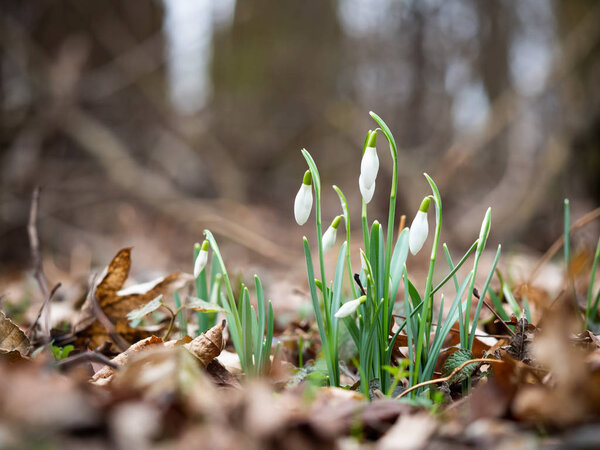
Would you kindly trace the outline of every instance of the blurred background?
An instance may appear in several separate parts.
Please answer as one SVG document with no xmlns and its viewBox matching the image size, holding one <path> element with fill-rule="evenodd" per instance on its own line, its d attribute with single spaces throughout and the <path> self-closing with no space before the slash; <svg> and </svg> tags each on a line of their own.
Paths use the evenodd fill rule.
<svg viewBox="0 0 600 450">
<path fill-rule="evenodd" d="M 437 182 L 444 198 L 444 241 L 463 249 L 476 238 L 487 205 L 493 206 L 492 247 L 502 241 L 504 248 L 542 252 L 561 234 L 563 198 L 570 197 L 574 219 L 600 205 L 600 2 L 593 0 L 396 0 L 246 1 L 172 0 L 2 0 L 0 8 L 0 268 L 5 275 L 31 266 L 26 228 L 33 188 L 42 185 L 38 227 L 50 279 L 63 272 L 87 274 L 91 266 L 106 264 L 121 246 L 135 246 L 133 266 L 141 270 L 191 270 L 192 243 L 202 239 L 202 229 L 210 228 L 237 259 L 228 263 L 288 269 L 302 264 L 301 235 L 315 236 L 311 226 L 298 227 L 293 220 L 293 200 L 306 166 L 299 149 L 307 148 L 318 163 L 324 187 L 324 222 L 340 213 L 336 194 L 328 187 L 335 183 L 346 193 L 357 226 L 361 217 L 358 178 L 362 146 L 366 131 L 375 126 L 368 111 L 376 111 L 389 125 L 400 148 L 398 212 L 411 220 L 428 187 L 421 173 L 428 172 Z M 378 144 L 381 166 L 369 217 L 386 217 L 392 162 L 382 136 Z"/>
</svg>

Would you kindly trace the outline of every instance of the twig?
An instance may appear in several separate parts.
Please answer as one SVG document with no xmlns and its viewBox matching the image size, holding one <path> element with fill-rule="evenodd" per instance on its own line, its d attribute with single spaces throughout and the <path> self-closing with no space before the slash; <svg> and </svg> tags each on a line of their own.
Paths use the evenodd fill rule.
<svg viewBox="0 0 600 450">
<path fill-rule="evenodd" d="M 34 322 L 29 327 L 26 332 L 27 337 L 30 338 L 32 333 L 36 326 L 44 310 L 46 303 L 45 301 L 40 308 L 36 318 Z M 50 292 L 48 299 L 48 303 L 52 299 L 57 291 L 62 285 L 59 281 L 53 288 Z"/>
<path fill-rule="evenodd" d="M 508 337 L 506 335 L 492 334 L 476 334 L 475 337 L 488 337 L 499 338 L 499 339 Z M 397 317 L 402 319 L 406 319 L 406 316 L 393 313 L 395 314 L 392 314 L 393 317 Z M 453 328 L 450 328 L 449 332 L 460 333 L 461 331 L 457 329 Z M 432 322 L 431 324 L 436 327 L 439 326 L 436 322 Z"/>
<path fill-rule="evenodd" d="M 561 235 L 550 247 L 540 259 L 530 274 L 525 284 L 531 284 L 538 274 L 541 269 L 560 249 L 564 243 L 564 235 Z M 600 216 L 600 208 L 596 208 L 586 214 L 571 225 L 569 229 L 569 233 L 572 233 L 578 229 L 586 225 Z"/>
<path fill-rule="evenodd" d="M 484 305 L 491 311 L 498 320 L 507 330 L 514 338 L 515 334 L 512 329 L 508 326 L 495 310 L 492 306 L 487 303 L 484 297 L 483 301 Z M 479 300 L 480 296 L 477 290 L 478 289 L 473 289 L 473 293 L 475 297 Z"/>
<path fill-rule="evenodd" d="M 96 297 L 94 284 L 95 276 L 91 284 L 88 295 L 90 296 L 91 306 L 92 304 L 92 310 L 96 318 L 107 331 L 112 339 L 121 351 L 125 351 L 130 345 L 116 330 L 113 323 L 109 320 L 100 306 Z"/>
<path fill-rule="evenodd" d="M 62 368 L 66 368 L 85 362 L 96 362 L 104 364 L 114 369 L 118 369 L 119 365 L 110 360 L 109 358 L 102 354 L 97 352 L 84 352 L 66 358 L 61 360 L 56 363 L 57 367 Z"/>
<path fill-rule="evenodd" d="M 39 315 L 44 314 L 44 319 L 41 325 L 41 330 L 45 340 L 49 341 L 50 337 L 50 325 L 49 304 L 52 293 L 49 290 L 47 280 L 43 271 L 42 260 L 40 250 L 40 245 L 37 227 L 37 220 L 40 192 L 40 187 L 36 186 L 33 191 L 28 224 L 27 228 L 30 244 L 31 253 L 35 278 L 40 288 L 44 301 Z"/>
<path fill-rule="evenodd" d="M 446 382 L 450 380 L 467 365 L 479 362 L 500 363 L 504 363 L 504 361 L 500 360 L 485 358 L 478 358 L 466 361 L 459 366 L 453 370 L 451 374 L 445 377 L 427 381 L 419 383 L 404 391 L 394 398 L 400 399 L 409 393 L 417 389 L 428 385 Z"/>
</svg>

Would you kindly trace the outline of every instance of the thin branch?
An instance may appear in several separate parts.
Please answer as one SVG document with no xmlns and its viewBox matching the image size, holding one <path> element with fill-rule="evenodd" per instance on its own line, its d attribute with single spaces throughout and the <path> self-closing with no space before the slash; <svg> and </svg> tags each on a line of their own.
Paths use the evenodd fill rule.
<svg viewBox="0 0 600 450">
<path fill-rule="evenodd" d="M 30 326 L 26 332 L 27 337 L 30 338 L 34 330 L 37 325 L 44 310 L 47 302 L 45 301 L 40 308 L 36 318 L 35 320 Z M 48 299 L 48 302 L 50 302 L 59 288 L 63 285 L 59 281 L 53 288 L 50 292 Z"/>
<path fill-rule="evenodd" d="M 30 247 L 34 272 L 34 276 L 40 288 L 44 300 L 40 313 L 44 315 L 44 319 L 41 325 L 41 329 L 44 340 L 50 340 L 50 323 L 49 304 L 52 293 L 49 290 L 47 280 L 43 271 L 42 260 L 40 250 L 40 243 L 37 228 L 37 221 L 40 193 L 40 187 L 36 186 L 33 192 L 27 229 L 30 243 Z"/>
<path fill-rule="evenodd" d="M 109 359 L 109 358 L 102 354 L 97 352 L 84 352 L 66 358 L 61 360 L 56 363 L 57 367 L 62 368 L 66 368 L 80 364 L 86 362 L 96 362 L 104 364 L 114 369 L 118 369 L 120 366 Z"/>
<path fill-rule="evenodd" d="M 505 323 L 503 318 L 499 316 L 499 315 L 492 306 L 488 304 L 485 300 L 484 296 L 483 302 L 486 307 L 491 311 L 498 320 L 507 330 L 514 338 L 515 334 L 511 328 Z M 477 290 L 473 288 L 473 293 L 475 297 L 479 300 L 480 296 Z"/>
<path fill-rule="evenodd" d="M 470 364 L 481 362 L 498 363 L 504 363 L 504 361 L 500 360 L 485 358 L 478 358 L 466 361 L 459 366 L 453 370 L 451 374 L 445 377 L 427 381 L 419 383 L 404 391 L 394 398 L 400 399 L 409 393 L 417 389 L 428 385 L 446 382 L 450 380 L 459 372 L 465 367 Z"/>
</svg>

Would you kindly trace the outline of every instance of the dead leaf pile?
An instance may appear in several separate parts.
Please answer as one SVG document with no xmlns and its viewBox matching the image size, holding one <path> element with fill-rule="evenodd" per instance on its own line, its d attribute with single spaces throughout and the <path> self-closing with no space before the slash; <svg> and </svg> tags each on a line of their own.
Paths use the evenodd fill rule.
<svg viewBox="0 0 600 450">
<path fill-rule="evenodd" d="M 189 276 L 178 272 L 169 275 L 153 282 L 124 289 L 123 288 L 128 276 L 131 264 L 131 248 L 125 248 L 118 252 L 107 268 L 99 283 L 92 289 L 82 308 L 74 328 L 74 332 L 77 337 L 77 345 L 81 347 L 86 346 L 92 349 L 98 348 L 106 342 L 111 342 L 118 348 L 120 342 L 115 342 L 115 338 L 100 320 L 94 302 L 98 305 L 102 312 L 114 326 L 115 331 L 128 343 L 136 342 L 147 337 L 152 334 L 144 330 L 130 327 L 126 315 L 133 310 L 141 307 L 160 295 L 167 297 L 170 292 L 181 287 L 190 281 Z"/>
</svg>

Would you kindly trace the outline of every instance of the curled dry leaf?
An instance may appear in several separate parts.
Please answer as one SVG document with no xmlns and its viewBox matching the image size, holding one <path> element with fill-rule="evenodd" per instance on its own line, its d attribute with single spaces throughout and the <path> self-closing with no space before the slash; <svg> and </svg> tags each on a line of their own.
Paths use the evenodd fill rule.
<svg viewBox="0 0 600 450">
<path fill-rule="evenodd" d="M 218 399 L 212 384 L 197 364 L 197 360 L 186 350 L 180 347 L 168 348 L 159 345 L 141 352 L 135 353 L 123 368 L 117 372 L 111 385 L 118 390 L 126 392 L 132 389 L 141 392 L 146 399 L 161 399 L 176 398 L 185 399 L 185 403 L 193 410 L 206 411 L 217 406 Z"/>
<path fill-rule="evenodd" d="M 151 336 L 132 345 L 125 351 L 121 353 L 111 360 L 111 361 L 119 366 L 125 365 L 131 356 L 136 353 L 146 349 L 163 343 L 162 339 L 155 336 Z M 116 370 L 108 366 L 101 369 L 93 376 L 91 381 L 96 384 L 103 385 L 109 382 Z"/>
<path fill-rule="evenodd" d="M 130 327 L 127 318 L 127 314 L 136 309 L 141 308 L 160 295 L 168 295 L 174 290 L 182 287 L 191 280 L 189 275 L 176 272 L 153 282 L 122 290 L 128 276 L 131 264 L 131 248 L 126 248 L 119 251 L 105 270 L 100 282 L 96 285 L 94 293 L 100 307 L 109 320 L 113 323 L 117 332 L 129 342 L 133 342 L 148 337 L 149 333 L 143 330 Z M 97 348 L 107 341 L 112 341 L 107 330 L 97 320 L 93 311 L 93 298 L 90 296 L 83 305 L 78 319 L 73 330 L 78 338 L 78 344 L 83 345 L 87 343 L 90 348 Z"/>
<path fill-rule="evenodd" d="M 197 357 L 204 366 L 206 366 L 215 358 L 220 354 L 224 346 L 223 337 L 222 336 L 226 321 L 225 320 L 200 335 L 191 342 L 184 345 L 193 355 Z"/>
<path fill-rule="evenodd" d="M 10 319 L 6 317 L 4 313 L 0 310 L 0 352 L 5 353 L 9 353 L 13 351 L 17 351 L 22 355 L 26 355 L 29 351 L 30 344 L 29 340 L 21 329 Z"/>
</svg>

